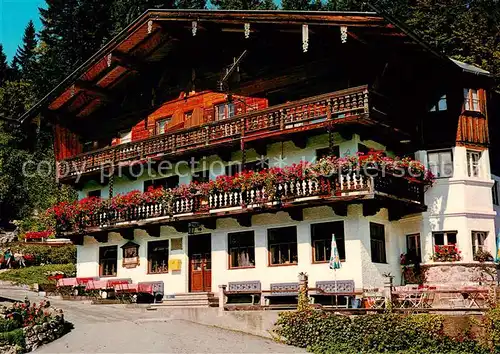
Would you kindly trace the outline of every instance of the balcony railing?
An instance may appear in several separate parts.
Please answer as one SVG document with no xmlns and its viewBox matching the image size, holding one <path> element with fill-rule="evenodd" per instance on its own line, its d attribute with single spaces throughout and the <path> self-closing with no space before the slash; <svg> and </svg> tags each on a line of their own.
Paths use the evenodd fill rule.
<svg viewBox="0 0 500 354">
<path fill-rule="evenodd" d="M 74 230 L 62 230 L 73 234 L 76 229 L 85 230 L 89 232 L 103 228 L 115 228 L 139 221 L 166 222 L 203 217 L 227 216 L 245 213 L 252 213 L 284 209 L 293 206 L 307 206 L 322 205 L 335 202 L 354 202 L 379 197 L 401 202 L 400 209 L 405 205 L 411 205 L 423 210 L 425 206 L 423 201 L 424 191 L 424 183 L 390 175 L 369 176 L 358 171 L 333 176 L 278 183 L 271 192 L 263 186 L 249 189 L 244 191 L 238 190 L 216 192 L 208 195 L 197 195 L 185 198 L 178 198 L 168 202 L 156 202 L 133 205 L 125 210 L 114 210 L 109 204 L 104 207 L 104 211 L 87 215 L 78 219 Z"/>
<path fill-rule="evenodd" d="M 213 147 L 240 139 L 246 139 L 250 140 L 271 135 L 292 133 L 298 130 L 308 130 L 323 127 L 332 121 L 360 116 L 369 113 L 368 94 L 368 86 L 361 86 L 355 88 L 329 93 L 275 106 L 262 110 L 250 112 L 227 119 L 208 123 L 203 125 L 159 135 L 143 140 L 106 148 L 82 154 L 58 162 L 58 178 L 70 178 L 82 174 L 98 171 L 103 168 L 132 161 L 144 160 L 183 151 L 191 151 L 208 147 Z"/>
</svg>

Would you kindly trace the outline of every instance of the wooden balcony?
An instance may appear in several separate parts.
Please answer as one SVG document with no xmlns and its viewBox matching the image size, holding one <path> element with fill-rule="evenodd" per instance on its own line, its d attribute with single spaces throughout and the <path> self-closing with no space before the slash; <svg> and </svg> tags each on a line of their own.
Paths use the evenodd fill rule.
<svg viewBox="0 0 500 354">
<path fill-rule="evenodd" d="M 168 224 L 173 226 L 180 232 L 187 232 L 187 222 L 200 221 L 208 228 L 214 229 L 216 217 L 234 217 L 243 226 L 251 226 L 251 214 L 270 212 L 274 213 L 281 210 L 288 211 L 292 220 L 301 221 L 303 208 L 324 205 L 331 205 L 337 215 L 347 215 L 347 204 L 352 203 L 362 203 L 367 206 L 364 210 L 365 215 L 372 215 L 383 207 L 389 208 L 389 214 L 401 216 L 426 210 L 424 199 L 424 183 L 390 175 L 381 175 L 369 176 L 361 172 L 351 172 L 338 175 L 307 180 L 276 184 L 275 190 L 271 193 L 263 187 L 240 191 L 217 192 L 209 195 L 196 195 L 192 197 L 175 199 L 169 202 L 136 204 L 124 211 L 113 210 L 108 203 L 101 212 L 91 214 L 80 218 L 71 230 L 62 230 L 66 236 L 81 234 L 100 234 L 115 230 L 120 232 L 136 228 L 148 229 L 152 225 Z"/>
<path fill-rule="evenodd" d="M 312 97 L 271 107 L 266 109 L 243 114 L 224 120 L 212 122 L 199 126 L 158 135 L 144 140 L 131 142 L 86 153 L 58 162 L 58 179 L 63 180 L 70 180 L 78 175 L 99 172 L 102 168 L 129 164 L 136 161 L 145 161 L 149 159 L 162 159 L 171 156 L 191 153 L 202 150 L 213 150 L 225 145 L 238 145 L 241 140 L 248 142 L 259 139 L 284 136 L 301 132 L 327 128 L 330 124 L 350 122 L 366 118 L 369 112 L 368 89 L 367 85 Z"/>
</svg>

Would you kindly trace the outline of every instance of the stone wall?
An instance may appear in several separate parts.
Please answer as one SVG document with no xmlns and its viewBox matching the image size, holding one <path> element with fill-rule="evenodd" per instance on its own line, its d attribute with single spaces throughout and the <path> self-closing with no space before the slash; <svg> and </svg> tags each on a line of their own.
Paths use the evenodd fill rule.
<svg viewBox="0 0 500 354">
<path fill-rule="evenodd" d="M 40 346 L 51 342 L 61 337 L 64 333 L 65 322 L 62 314 L 54 316 L 54 319 L 49 322 L 46 322 L 40 325 L 36 325 L 22 328 L 25 335 L 26 351 L 27 352 L 33 351 Z"/>
<path fill-rule="evenodd" d="M 433 285 L 453 285 L 451 286 L 462 285 L 484 283 L 488 283 L 497 279 L 497 271 L 496 266 L 492 263 L 485 263 L 481 264 L 476 262 L 477 263 L 440 263 L 423 265 L 422 269 L 425 273 L 426 284 Z"/>
</svg>

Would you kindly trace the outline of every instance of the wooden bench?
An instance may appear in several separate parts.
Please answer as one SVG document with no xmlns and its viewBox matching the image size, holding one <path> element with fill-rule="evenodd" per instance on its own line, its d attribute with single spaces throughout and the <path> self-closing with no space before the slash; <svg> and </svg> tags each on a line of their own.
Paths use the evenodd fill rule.
<svg viewBox="0 0 500 354">
<path fill-rule="evenodd" d="M 266 305 L 270 305 L 270 300 L 274 298 L 274 299 L 294 297 L 296 299 L 298 295 L 299 285 L 297 281 L 292 283 L 276 283 L 270 284 L 270 291 L 262 291 L 266 294 L 263 296 Z"/>
<path fill-rule="evenodd" d="M 355 285 L 353 280 L 329 280 L 327 281 L 317 281 L 315 289 L 311 291 L 309 295 L 313 298 L 313 304 L 319 298 L 327 298 L 331 300 L 331 304 L 338 307 L 342 307 L 349 308 L 350 299 L 354 297 L 355 289 Z M 346 301 L 345 305 L 338 305 L 338 297 L 344 297 Z M 333 298 L 335 298 L 335 305 L 333 302 Z"/>
<path fill-rule="evenodd" d="M 246 296 L 251 296 L 251 304 L 254 305 L 256 296 L 260 297 L 262 293 L 261 286 L 261 281 L 241 281 L 239 282 L 228 282 L 228 287 L 224 294 L 228 299 L 228 303 L 230 298 L 243 298 Z"/>
</svg>

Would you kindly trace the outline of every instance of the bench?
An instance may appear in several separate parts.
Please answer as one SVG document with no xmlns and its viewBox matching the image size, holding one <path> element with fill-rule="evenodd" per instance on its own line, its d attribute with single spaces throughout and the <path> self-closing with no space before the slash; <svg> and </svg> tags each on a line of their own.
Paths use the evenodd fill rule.
<svg viewBox="0 0 500 354">
<path fill-rule="evenodd" d="M 330 280 L 326 281 L 317 281 L 316 284 L 315 291 L 311 291 L 310 295 L 315 303 L 317 298 L 327 298 L 331 300 L 331 304 L 338 307 L 344 307 L 348 308 L 350 301 L 354 296 L 355 290 L 355 285 L 353 280 Z M 344 297 L 346 301 L 345 305 L 338 305 L 338 296 Z M 335 296 L 335 304 L 333 304 L 333 299 Z"/>
<path fill-rule="evenodd" d="M 276 283 L 270 284 L 270 291 L 267 291 L 264 297 L 267 306 L 272 298 L 276 299 L 293 297 L 297 299 L 299 287 L 299 282 L 294 282 L 292 283 Z"/>
<path fill-rule="evenodd" d="M 164 296 L 164 282 L 162 281 L 152 281 L 150 282 L 139 282 L 138 284 L 138 288 L 137 290 L 138 294 L 146 295 L 150 295 L 153 296 L 153 302 L 156 303 L 158 298 L 158 302 L 162 300 Z"/>
<path fill-rule="evenodd" d="M 251 296 L 251 304 L 254 305 L 255 303 L 255 297 L 258 296 L 260 297 L 262 293 L 261 288 L 261 281 L 241 281 L 239 282 L 228 282 L 228 288 L 224 293 L 227 297 L 229 302 L 229 298 L 241 298 L 247 296 Z"/>
</svg>

